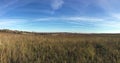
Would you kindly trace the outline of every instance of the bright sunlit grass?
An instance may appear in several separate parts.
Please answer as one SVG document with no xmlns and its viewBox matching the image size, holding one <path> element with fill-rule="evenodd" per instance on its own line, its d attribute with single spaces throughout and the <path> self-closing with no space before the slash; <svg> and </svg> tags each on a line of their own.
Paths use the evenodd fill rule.
<svg viewBox="0 0 120 63">
<path fill-rule="evenodd" d="M 120 38 L 119 40 L 120 35 L 85 35 L 63 34 L 54 34 L 42 35 L 26 34 L 22 34 L 4 33 L 0 33 L 0 63 L 120 63 Z"/>
</svg>

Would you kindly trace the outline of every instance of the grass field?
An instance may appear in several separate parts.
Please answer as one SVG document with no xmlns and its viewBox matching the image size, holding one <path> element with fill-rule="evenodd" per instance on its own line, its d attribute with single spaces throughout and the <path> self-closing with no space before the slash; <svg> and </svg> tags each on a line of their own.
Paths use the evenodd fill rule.
<svg viewBox="0 0 120 63">
<path fill-rule="evenodd" d="M 24 34 L 10 33 L 0 32 L 0 63 L 120 63 L 120 34 L 113 34 L 109 35 L 105 34 L 41 34 L 34 34 L 28 33 Z"/>
</svg>

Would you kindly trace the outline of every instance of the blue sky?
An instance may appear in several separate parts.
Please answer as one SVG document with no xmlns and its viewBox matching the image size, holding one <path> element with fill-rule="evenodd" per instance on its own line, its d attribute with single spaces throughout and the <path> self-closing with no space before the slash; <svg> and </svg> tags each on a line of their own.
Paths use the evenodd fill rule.
<svg viewBox="0 0 120 63">
<path fill-rule="evenodd" d="M 119 5 L 120 0 L 0 0 L 0 29 L 4 29 L 21 30 L 28 31 L 45 32 L 71 32 L 88 33 L 119 33 L 120 31 L 120 3 Z"/>
</svg>

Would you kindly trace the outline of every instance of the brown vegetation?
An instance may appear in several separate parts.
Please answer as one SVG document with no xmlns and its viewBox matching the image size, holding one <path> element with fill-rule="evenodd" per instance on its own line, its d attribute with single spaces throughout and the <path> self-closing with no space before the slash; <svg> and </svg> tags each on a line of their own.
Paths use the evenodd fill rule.
<svg viewBox="0 0 120 63">
<path fill-rule="evenodd" d="M 103 34 L 41 34 L 30 34 L 32 33 L 24 34 L 12 33 L 0 32 L 0 63 L 120 63 L 120 35 L 114 34 L 109 35 Z"/>
</svg>

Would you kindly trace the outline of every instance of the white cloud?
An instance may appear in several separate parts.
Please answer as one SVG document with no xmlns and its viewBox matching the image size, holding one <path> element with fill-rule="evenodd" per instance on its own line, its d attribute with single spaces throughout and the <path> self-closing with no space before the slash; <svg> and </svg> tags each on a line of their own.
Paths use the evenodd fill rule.
<svg viewBox="0 0 120 63">
<path fill-rule="evenodd" d="M 21 19 L 0 19 L 0 26 L 13 26 L 25 23 L 27 20 Z"/>
<path fill-rule="evenodd" d="M 53 10 L 57 10 L 63 6 L 64 2 L 63 0 L 52 0 L 51 6 Z"/>
<path fill-rule="evenodd" d="M 40 18 L 39 18 L 34 21 L 49 21 L 58 20 L 69 21 L 82 22 L 80 21 L 93 22 L 97 22 L 104 21 L 104 19 L 103 18 L 99 18 L 89 17 L 78 17 L 75 16 L 71 17 L 52 17 Z"/>
<path fill-rule="evenodd" d="M 118 21 L 107 21 L 99 23 L 96 25 L 106 28 L 104 27 L 115 28 L 119 28 L 120 30 L 120 22 Z"/>
<path fill-rule="evenodd" d="M 120 19 L 120 13 L 113 13 L 111 14 L 113 18 L 118 19 Z"/>
<path fill-rule="evenodd" d="M 120 28 L 120 20 L 118 19 L 114 19 L 110 17 L 108 18 L 109 17 L 105 18 L 101 18 L 89 17 L 76 17 L 72 16 L 74 17 L 53 17 L 41 18 L 34 20 L 37 21 L 62 21 L 72 24 L 73 24 L 80 26 L 78 25 L 82 26 L 80 25 L 85 26 L 87 25 L 88 27 L 89 25 L 98 27 L 111 28 Z M 86 23 L 83 23 L 84 22 Z"/>
<path fill-rule="evenodd" d="M 97 28 L 98 27 L 103 28 L 101 27 L 106 28 L 113 28 L 120 29 L 120 21 L 117 19 L 106 18 L 102 18 L 88 17 L 81 17 L 77 16 L 79 17 L 74 16 L 72 17 L 53 17 L 39 18 L 31 19 L 30 23 L 31 22 L 35 22 L 38 23 L 36 22 L 40 23 L 42 21 L 47 21 L 51 22 L 55 21 L 60 21 L 75 25 L 75 27 L 80 27 L 95 26 Z M 0 19 L 0 26 L 5 27 L 13 26 L 22 25 L 28 25 L 29 27 L 29 19 Z M 61 22 L 57 22 L 59 23 Z"/>
<path fill-rule="evenodd" d="M 34 1 L 35 0 L 4 0 L 6 1 L 1 1 L 0 4 L 0 16 L 4 15 L 5 14 L 11 10 L 15 9 L 15 8 L 23 6 L 30 3 Z"/>
<path fill-rule="evenodd" d="M 95 22 L 98 21 L 96 22 L 100 21 L 103 21 L 104 19 L 99 18 L 87 17 L 68 17 L 63 19 L 74 21 L 84 21 Z"/>
<path fill-rule="evenodd" d="M 120 9 L 119 5 L 120 7 L 119 1 L 120 3 L 120 0 L 99 0 L 95 3 L 99 3 L 97 4 L 106 11 L 106 14 L 107 12 L 110 17 L 111 15 L 111 18 L 118 19 L 120 19 Z"/>
<path fill-rule="evenodd" d="M 39 18 L 32 21 L 51 21 L 52 19 L 52 21 L 56 19 L 60 19 L 58 18 L 49 17 L 45 18 Z"/>
<path fill-rule="evenodd" d="M 12 5 L 18 2 L 18 0 L 11 0 L 7 1 L 4 1 L 0 3 L 1 5 L 0 9 L 4 9 L 7 8 Z"/>
</svg>

